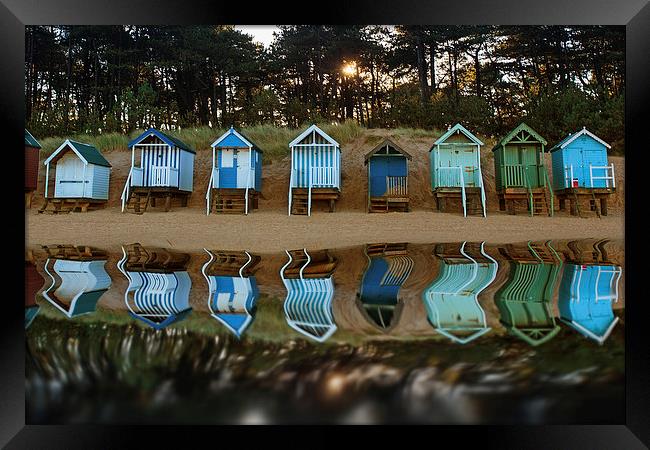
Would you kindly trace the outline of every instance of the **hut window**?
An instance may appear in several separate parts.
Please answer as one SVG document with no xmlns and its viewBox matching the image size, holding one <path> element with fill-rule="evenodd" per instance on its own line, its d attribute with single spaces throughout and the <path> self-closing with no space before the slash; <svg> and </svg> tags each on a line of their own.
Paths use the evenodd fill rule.
<svg viewBox="0 0 650 450">
<path fill-rule="evenodd" d="M 234 151 L 231 149 L 224 149 L 222 152 L 222 167 L 227 168 L 232 168 L 234 165 Z"/>
</svg>

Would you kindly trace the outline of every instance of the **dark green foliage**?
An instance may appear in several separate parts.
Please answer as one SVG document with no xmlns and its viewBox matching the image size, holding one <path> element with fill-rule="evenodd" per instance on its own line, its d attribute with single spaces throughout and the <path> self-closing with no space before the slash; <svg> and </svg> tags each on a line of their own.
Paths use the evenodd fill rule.
<svg viewBox="0 0 650 450">
<path fill-rule="evenodd" d="M 30 26 L 26 27 L 26 126 L 38 138 L 58 135 L 124 133 L 153 126 L 163 129 L 185 129 L 208 126 L 221 130 L 232 125 L 250 127 L 265 124 L 295 128 L 310 123 L 328 123 L 352 120 L 365 127 L 444 129 L 458 121 L 478 133 L 498 138 L 525 119 L 551 143 L 584 126 L 612 144 L 614 152 L 624 153 L 624 28 L 611 26 L 348 26 L 281 26 L 269 49 L 254 42 L 251 36 L 229 26 Z"/>
</svg>

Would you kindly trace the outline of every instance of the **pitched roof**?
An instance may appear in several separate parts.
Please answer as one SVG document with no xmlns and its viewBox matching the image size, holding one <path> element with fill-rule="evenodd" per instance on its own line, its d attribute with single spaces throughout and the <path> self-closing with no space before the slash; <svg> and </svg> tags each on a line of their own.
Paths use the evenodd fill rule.
<svg viewBox="0 0 650 450">
<path fill-rule="evenodd" d="M 412 156 L 395 143 L 390 138 L 386 138 L 365 155 L 364 163 L 367 163 L 368 159 L 374 154 L 386 146 L 390 146 L 410 160 L 412 159 Z"/>
<path fill-rule="evenodd" d="M 544 145 L 546 145 L 547 141 L 533 129 L 523 122 L 512 130 L 497 144 L 492 148 L 492 151 L 496 150 L 499 146 L 504 146 L 510 142 L 516 135 L 518 132 L 525 131 L 532 135 L 534 138 Z"/>
<path fill-rule="evenodd" d="M 459 123 L 457 123 L 452 127 L 445 133 L 434 142 L 434 145 L 438 145 L 443 143 L 456 132 L 461 132 L 469 139 L 473 142 L 478 145 L 485 145 L 479 139 Z"/>
<path fill-rule="evenodd" d="M 584 128 L 578 132 L 568 135 L 563 139 L 552 147 L 548 152 L 552 152 L 567 146 L 576 139 L 582 135 L 586 135 L 590 137 L 606 147 L 607 149 L 612 147 L 607 143 L 586 129 L 586 127 L 582 127 Z"/>
<path fill-rule="evenodd" d="M 313 124 L 305 130 L 292 141 L 289 143 L 289 147 L 292 147 L 297 144 L 301 141 L 313 131 L 317 132 L 321 136 L 331 144 L 340 147 L 339 143 L 332 138 L 317 126 Z"/>
<path fill-rule="evenodd" d="M 25 146 L 28 146 L 36 148 L 42 148 L 40 144 L 31 134 L 26 128 L 25 130 Z"/>
<path fill-rule="evenodd" d="M 91 145 L 78 142 L 67 139 L 62 145 L 45 160 L 44 165 L 48 165 L 52 159 L 53 159 L 68 146 L 72 148 L 79 157 L 87 164 L 93 164 L 108 167 L 112 167 L 110 163 L 106 160 L 98 149 Z"/>
<path fill-rule="evenodd" d="M 231 135 L 235 136 L 241 140 L 246 144 L 262 153 L 264 153 L 258 145 L 257 145 L 242 132 L 235 130 L 232 125 L 229 130 L 228 130 L 216 140 L 211 144 L 211 147 L 215 147 L 219 145 L 219 143 Z"/>
<path fill-rule="evenodd" d="M 196 151 L 179 139 L 154 128 L 150 128 L 134 139 L 128 143 L 128 147 L 130 148 L 137 144 L 149 136 L 154 135 L 170 146 L 175 146 L 186 151 L 196 154 Z"/>
</svg>

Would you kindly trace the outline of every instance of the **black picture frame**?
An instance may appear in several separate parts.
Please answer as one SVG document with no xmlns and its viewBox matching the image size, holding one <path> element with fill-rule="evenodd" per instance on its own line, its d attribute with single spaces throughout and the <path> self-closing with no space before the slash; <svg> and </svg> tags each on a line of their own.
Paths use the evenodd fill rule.
<svg viewBox="0 0 650 450">
<path fill-rule="evenodd" d="M 19 140 L 24 128 L 24 26 L 40 24 L 190 24 L 221 23 L 248 24 L 265 23 L 408 24 L 571 24 L 624 25 L 626 30 L 626 161 L 630 162 L 626 168 L 626 299 L 626 422 L 622 424 L 598 424 L 584 426 L 437 427 L 435 443 L 453 442 L 479 445 L 483 448 L 587 448 L 591 449 L 646 448 L 649 442 L 650 379 L 647 322 L 647 298 L 643 294 L 643 223 L 646 212 L 643 187 L 645 158 L 650 149 L 646 132 L 650 99 L 650 7 L 647 0 L 545 0 L 508 0 L 496 1 L 464 0 L 460 2 L 368 0 L 325 5 L 264 3 L 246 6 L 210 0 L 142 0 L 84 0 L 52 0 L 48 1 L 1 0 L 0 7 L 0 47 L 2 66 L 0 73 L 0 116 L 7 130 L 4 135 L 4 181 L 23 175 L 21 171 L 7 169 L 24 163 Z M 0 444 L 9 448 L 120 448 L 137 446 L 141 440 L 149 446 L 171 444 L 173 435 L 182 436 L 183 431 L 173 427 L 45 426 L 25 425 L 24 370 L 24 331 L 20 301 L 7 288 L 4 301 L 5 314 L 0 341 L 1 378 L 0 389 Z M 19 224 L 5 224 L 8 241 L 15 246 L 16 256 L 23 254 L 23 243 L 12 235 L 25 231 L 22 215 L 8 212 L 23 208 L 20 182 L 10 184 L 16 192 L 7 193 L 5 218 L 15 218 Z M 388 441 L 404 442 L 405 435 L 384 428 L 371 430 Z M 325 430 L 309 431 L 309 440 L 336 443 L 336 437 Z M 21 266 L 8 264 L 7 284 L 23 278 Z M 202 433 L 214 440 L 214 429 L 192 430 L 192 440 Z M 19 293 L 22 288 L 16 281 L 13 286 Z M 422 430 L 432 440 L 431 431 Z M 237 434 L 249 431 L 234 430 Z"/>
</svg>

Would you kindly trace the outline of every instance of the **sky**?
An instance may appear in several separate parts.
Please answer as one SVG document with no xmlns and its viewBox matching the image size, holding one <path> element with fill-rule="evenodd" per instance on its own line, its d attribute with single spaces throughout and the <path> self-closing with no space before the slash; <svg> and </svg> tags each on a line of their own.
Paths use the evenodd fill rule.
<svg viewBox="0 0 650 450">
<path fill-rule="evenodd" d="M 254 40 L 262 44 L 266 47 L 270 45 L 273 40 L 273 32 L 278 31 L 278 27 L 274 25 L 238 25 L 234 28 L 248 34 L 252 35 Z"/>
</svg>

